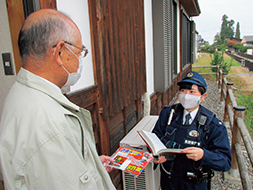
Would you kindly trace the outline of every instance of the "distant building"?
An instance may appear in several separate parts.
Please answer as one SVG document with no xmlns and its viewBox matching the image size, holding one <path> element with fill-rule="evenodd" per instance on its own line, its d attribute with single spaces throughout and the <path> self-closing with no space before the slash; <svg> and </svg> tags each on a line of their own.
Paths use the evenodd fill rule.
<svg viewBox="0 0 253 190">
<path fill-rule="evenodd" d="M 252 55 L 253 55 L 253 49 L 247 49 L 247 54 Z"/>
<path fill-rule="evenodd" d="M 231 47 L 236 44 L 241 44 L 242 39 L 231 37 L 227 37 L 225 38 L 227 41 L 227 45 Z"/>
<path fill-rule="evenodd" d="M 249 36 L 244 36 L 241 42 L 244 46 L 253 46 L 253 35 Z"/>
<path fill-rule="evenodd" d="M 201 47 L 203 47 L 208 44 L 209 45 L 208 41 L 205 41 L 202 37 L 202 36 L 198 34 L 198 49 L 199 51 Z"/>
<path fill-rule="evenodd" d="M 226 37 L 225 39 L 228 41 L 232 41 L 236 43 L 241 43 L 242 39 L 231 37 Z"/>
</svg>

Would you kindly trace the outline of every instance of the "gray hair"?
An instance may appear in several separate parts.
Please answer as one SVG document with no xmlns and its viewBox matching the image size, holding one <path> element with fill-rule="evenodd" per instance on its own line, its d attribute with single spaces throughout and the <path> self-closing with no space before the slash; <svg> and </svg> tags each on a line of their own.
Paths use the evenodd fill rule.
<svg viewBox="0 0 253 190">
<path fill-rule="evenodd" d="M 64 22 L 64 19 L 53 15 L 53 16 L 50 17 L 46 16 L 44 18 L 40 18 L 39 21 L 33 23 L 31 26 L 22 28 L 19 34 L 18 44 L 20 53 L 22 60 L 23 66 L 28 58 L 29 57 L 33 58 L 37 60 L 45 60 L 45 57 L 50 49 L 60 41 L 62 40 L 71 41 L 71 39 L 69 38 L 74 38 L 73 31 L 73 29 L 69 26 L 67 22 Z"/>
</svg>

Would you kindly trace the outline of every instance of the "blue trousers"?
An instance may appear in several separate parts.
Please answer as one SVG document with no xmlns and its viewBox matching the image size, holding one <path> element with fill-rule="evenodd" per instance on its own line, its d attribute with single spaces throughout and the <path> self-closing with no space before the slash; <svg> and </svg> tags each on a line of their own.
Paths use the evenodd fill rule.
<svg viewBox="0 0 253 190">
<path fill-rule="evenodd" d="M 162 190 L 207 190 L 207 182 L 202 183 L 200 184 L 196 184 L 192 182 L 187 181 L 185 180 L 186 174 L 187 173 L 180 173 L 180 171 L 178 172 L 172 172 L 171 176 L 170 176 L 166 173 L 165 172 L 162 168 L 160 168 L 161 172 L 161 186 Z"/>
</svg>

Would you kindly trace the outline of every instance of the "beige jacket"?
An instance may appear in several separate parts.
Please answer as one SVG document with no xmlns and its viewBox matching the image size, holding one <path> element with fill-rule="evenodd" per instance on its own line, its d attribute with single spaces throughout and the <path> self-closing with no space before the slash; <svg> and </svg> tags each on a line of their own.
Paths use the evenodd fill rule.
<svg viewBox="0 0 253 190">
<path fill-rule="evenodd" d="M 72 103 L 62 94 L 51 85 L 39 77 L 26 70 L 21 68 L 16 81 L 11 89 L 5 102 L 4 108 L 0 125 L 0 149 L 1 167 L 5 185 L 5 189 L 35 189 L 58 190 L 78 190 L 82 189 L 89 190 L 103 190 L 115 189 L 108 174 L 100 160 L 96 150 L 93 133 L 91 117 L 89 112 Z"/>
</svg>

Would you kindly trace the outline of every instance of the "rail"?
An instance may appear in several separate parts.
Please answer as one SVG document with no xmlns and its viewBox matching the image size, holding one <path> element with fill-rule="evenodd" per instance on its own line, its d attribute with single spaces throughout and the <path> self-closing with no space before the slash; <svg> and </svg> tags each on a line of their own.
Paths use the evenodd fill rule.
<svg viewBox="0 0 253 190">
<path fill-rule="evenodd" d="M 233 93 L 232 87 L 233 83 L 227 81 L 226 77 L 226 73 L 222 73 L 222 68 L 217 65 L 217 70 L 216 75 L 216 79 L 218 84 L 218 88 L 220 92 L 220 101 L 224 103 L 224 123 L 229 123 L 232 133 L 231 151 L 232 155 L 232 169 L 227 173 L 233 177 L 237 177 L 239 168 L 239 173 L 241 181 L 242 186 L 244 190 L 252 190 L 252 186 L 251 182 L 245 163 L 244 156 L 242 151 L 241 144 L 243 143 L 244 145 L 252 167 L 253 167 L 253 142 L 244 121 L 244 115 L 245 107 L 237 105 L 236 99 Z M 205 74 L 204 72 L 199 74 Z M 196 66 L 192 68 L 197 68 Z"/>
<path fill-rule="evenodd" d="M 233 54 L 229 52 L 226 52 L 226 54 L 233 58 L 235 60 L 243 66 L 248 68 L 251 71 L 253 71 L 253 56 L 251 55 L 240 53 L 235 53 Z"/>
</svg>

